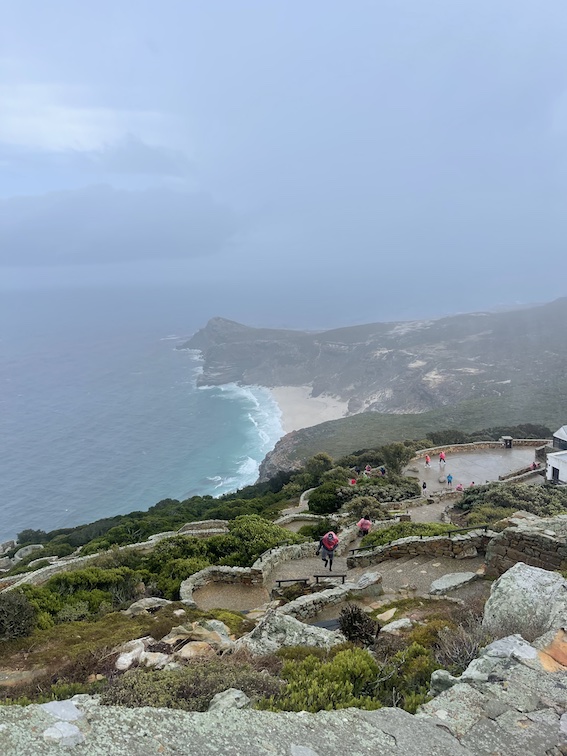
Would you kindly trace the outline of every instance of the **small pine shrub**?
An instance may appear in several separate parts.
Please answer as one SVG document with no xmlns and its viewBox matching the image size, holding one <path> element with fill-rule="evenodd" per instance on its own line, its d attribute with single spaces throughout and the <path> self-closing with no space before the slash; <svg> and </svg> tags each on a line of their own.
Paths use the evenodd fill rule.
<svg viewBox="0 0 567 756">
<path fill-rule="evenodd" d="M 359 606 L 353 604 L 349 604 L 340 611 L 339 620 L 339 626 L 341 631 L 348 641 L 365 646 L 372 645 L 375 639 L 378 629 L 378 624 L 367 615 Z"/>
<path fill-rule="evenodd" d="M 26 596 L 22 593 L 18 591 L 11 591 L 0 594 L 0 640 L 8 640 L 29 635 L 34 628 L 36 621 L 36 611 Z"/>
</svg>

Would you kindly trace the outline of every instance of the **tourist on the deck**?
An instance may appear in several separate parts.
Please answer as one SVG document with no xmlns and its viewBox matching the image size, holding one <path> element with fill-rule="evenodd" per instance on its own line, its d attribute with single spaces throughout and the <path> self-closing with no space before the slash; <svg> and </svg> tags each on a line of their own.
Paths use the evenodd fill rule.
<svg viewBox="0 0 567 756">
<path fill-rule="evenodd" d="M 439 455 L 439 464 L 440 466 L 444 466 L 446 462 L 446 456 L 444 451 L 441 451 Z"/>
<path fill-rule="evenodd" d="M 446 478 L 447 486 L 450 488 L 452 488 L 453 477 L 452 474 L 449 473 Z"/>
<path fill-rule="evenodd" d="M 431 464 L 431 458 L 429 455 L 425 455 L 425 466 L 426 468 L 430 468 Z"/>
<path fill-rule="evenodd" d="M 359 531 L 359 536 L 363 536 L 367 535 L 370 531 L 372 523 L 367 514 L 363 516 L 357 524 Z"/>
<path fill-rule="evenodd" d="M 427 485 L 426 481 L 423 481 L 422 486 L 422 494 L 423 496 L 427 496 Z"/>
<path fill-rule="evenodd" d="M 325 568 L 327 567 L 327 563 L 329 563 L 329 570 L 332 571 L 332 566 L 334 553 L 339 543 L 339 540 L 337 536 L 333 531 L 329 531 L 320 539 L 319 546 L 316 552 L 317 556 L 321 551 L 321 556 Z"/>
<path fill-rule="evenodd" d="M 462 492 L 464 489 L 463 485 L 464 484 L 460 483 L 456 486 L 455 490 L 459 492 Z"/>
</svg>

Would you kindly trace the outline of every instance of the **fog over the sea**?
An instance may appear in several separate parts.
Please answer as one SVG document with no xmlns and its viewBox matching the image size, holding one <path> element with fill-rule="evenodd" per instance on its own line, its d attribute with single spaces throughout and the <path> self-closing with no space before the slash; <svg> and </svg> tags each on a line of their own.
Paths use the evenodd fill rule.
<svg viewBox="0 0 567 756">
<path fill-rule="evenodd" d="M 0 37 L 0 291 L 52 288 L 175 286 L 177 292 L 198 290 L 205 318 L 214 313 L 260 325 L 319 326 L 423 316 L 544 301 L 567 294 L 567 9 L 564 0 L 476 0 L 355 0 L 185 2 L 22 0 L 3 6 Z"/>
</svg>

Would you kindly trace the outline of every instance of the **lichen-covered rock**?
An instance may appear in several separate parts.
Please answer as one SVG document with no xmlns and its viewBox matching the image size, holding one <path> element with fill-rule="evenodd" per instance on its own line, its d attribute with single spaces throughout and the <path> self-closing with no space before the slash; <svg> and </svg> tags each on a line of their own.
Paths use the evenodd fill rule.
<svg viewBox="0 0 567 756">
<path fill-rule="evenodd" d="M 61 721 L 54 724 L 43 732 L 43 738 L 48 743 L 53 743 L 68 748 L 72 748 L 84 742 L 86 738 L 77 726 L 65 721 Z"/>
<path fill-rule="evenodd" d="M 567 581 L 557 573 L 534 567 L 518 562 L 493 583 L 490 595 L 484 609 L 483 627 L 495 636 L 500 637 L 516 633 L 527 639 L 532 640 L 548 631 L 567 625 Z"/>
<path fill-rule="evenodd" d="M 175 653 L 175 657 L 185 660 L 192 660 L 200 658 L 210 658 L 216 655 L 216 652 L 210 644 L 202 641 L 190 641 Z"/>
<path fill-rule="evenodd" d="M 230 709 L 240 709 L 248 707 L 252 700 L 241 690 L 234 688 L 230 688 L 215 695 L 211 701 L 209 706 L 208 711 L 216 711 Z"/>
<path fill-rule="evenodd" d="M 120 671 L 126 671 L 134 664 L 139 662 L 147 647 L 155 643 L 155 640 L 149 636 L 142 637 L 144 638 L 135 639 L 124 644 L 117 649 L 120 653 L 115 663 L 115 668 Z"/>
<path fill-rule="evenodd" d="M 441 595 L 467 584 L 477 579 L 478 575 L 474 572 L 460 572 L 447 574 L 435 580 L 431 583 L 430 592 L 433 595 Z"/>
<path fill-rule="evenodd" d="M 44 546 L 41 544 L 33 544 L 20 548 L 14 555 L 14 561 L 20 561 L 31 554 L 36 551 L 43 550 Z"/>
<path fill-rule="evenodd" d="M 157 610 L 172 603 L 172 602 L 166 599 L 155 597 L 147 597 L 139 600 L 131 604 L 123 613 L 128 616 L 136 616 Z"/>
<path fill-rule="evenodd" d="M 408 618 L 401 618 L 385 625 L 381 628 L 380 633 L 384 633 L 394 635 L 400 635 L 402 630 L 412 629 L 411 628 L 414 624 L 412 620 Z"/>
<path fill-rule="evenodd" d="M 291 616 L 275 612 L 271 612 L 265 616 L 251 632 L 236 641 L 235 648 L 244 648 L 256 655 L 260 655 L 272 653 L 283 647 L 300 646 L 308 646 L 328 649 L 345 641 L 344 635 L 338 633 L 305 624 Z"/>
</svg>

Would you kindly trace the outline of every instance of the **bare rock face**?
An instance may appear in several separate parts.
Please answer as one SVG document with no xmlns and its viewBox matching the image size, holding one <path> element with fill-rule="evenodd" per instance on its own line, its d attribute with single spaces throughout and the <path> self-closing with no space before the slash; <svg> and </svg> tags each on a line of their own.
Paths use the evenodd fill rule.
<svg viewBox="0 0 567 756">
<path fill-rule="evenodd" d="M 454 677 L 444 670 L 433 672 L 431 693 L 438 696 L 418 709 L 417 718 L 436 722 L 444 727 L 474 754 L 496 754 L 500 756 L 547 756 L 563 754 L 567 751 L 567 733 L 564 722 L 567 700 L 566 676 L 565 633 L 561 630 L 547 634 L 533 644 L 528 643 L 519 635 L 508 636 L 492 643 L 483 650 L 478 658 L 472 661 L 460 677 Z"/>
<path fill-rule="evenodd" d="M 264 617 L 250 633 L 236 641 L 235 648 L 245 648 L 255 655 L 260 655 L 273 653 L 282 647 L 301 646 L 308 646 L 328 649 L 345 641 L 344 636 L 339 633 L 305 624 L 291 616 L 272 611 Z"/>
<path fill-rule="evenodd" d="M 252 700 L 241 690 L 234 688 L 230 688 L 215 695 L 209 705 L 208 711 L 221 711 L 235 708 L 240 709 L 248 707 Z"/>
<path fill-rule="evenodd" d="M 19 549 L 14 555 L 14 560 L 18 562 L 28 556 L 35 551 L 43 550 L 44 546 L 41 544 L 32 544 Z"/>
<path fill-rule="evenodd" d="M 474 581 L 479 576 L 474 572 L 463 572 L 461 573 L 451 573 L 443 576 L 433 581 L 430 588 L 430 593 L 433 595 L 441 595 Z"/>
<path fill-rule="evenodd" d="M 490 596 L 485 606 L 483 627 L 497 638 L 517 633 L 527 640 L 533 640 L 549 631 L 567 625 L 567 581 L 557 573 L 534 567 L 518 562 L 492 584 Z"/>
</svg>

